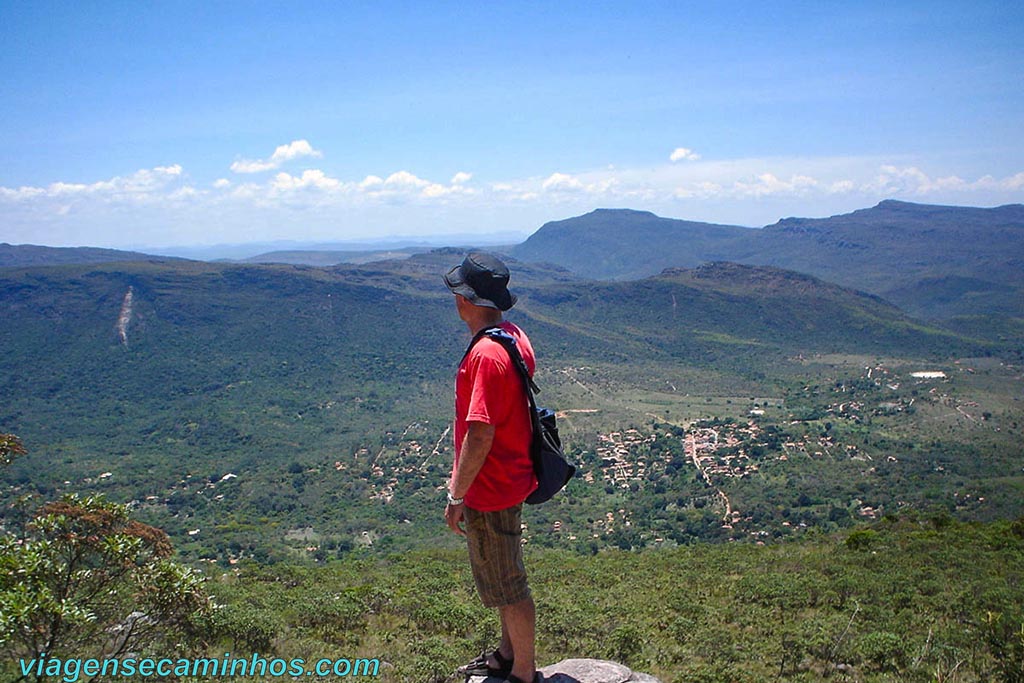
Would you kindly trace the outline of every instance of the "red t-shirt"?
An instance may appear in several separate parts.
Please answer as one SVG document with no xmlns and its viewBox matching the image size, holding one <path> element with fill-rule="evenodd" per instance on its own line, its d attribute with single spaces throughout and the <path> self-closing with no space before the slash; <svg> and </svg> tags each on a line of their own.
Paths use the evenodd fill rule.
<svg viewBox="0 0 1024 683">
<path fill-rule="evenodd" d="M 461 364 L 457 373 L 455 395 L 455 462 L 457 466 L 469 422 L 474 421 L 494 425 L 495 433 L 491 449 L 480 471 L 465 495 L 465 504 L 472 509 L 485 512 L 505 509 L 521 503 L 537 486 L 530 453 L 532 434 L 528 400 L 519 374 L 506 349 L 497 342 L 485 337 L 476 343 Z M 535 366 L 535 356 L 529 340 L 520 328 L 505 320 L 499 326 L 516 339 L 518 348 L 532 377 Z"/>
</svg>

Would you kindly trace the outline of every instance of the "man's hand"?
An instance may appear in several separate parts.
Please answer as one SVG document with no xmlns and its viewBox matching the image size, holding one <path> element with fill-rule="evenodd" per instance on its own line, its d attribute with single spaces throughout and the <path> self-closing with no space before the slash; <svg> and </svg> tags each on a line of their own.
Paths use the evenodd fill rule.
<svg viewBox="0 0 1024 683">
<path fill-rule="evenodd" d="M 464 504 L 454 505 L 450 503 L 445 507 L 445 519 L 449 527 L 457 534 L 462 536 L 466 536 L 466 532 L 461 525 L 464 520 L 465 508 Z"/>
</svg>

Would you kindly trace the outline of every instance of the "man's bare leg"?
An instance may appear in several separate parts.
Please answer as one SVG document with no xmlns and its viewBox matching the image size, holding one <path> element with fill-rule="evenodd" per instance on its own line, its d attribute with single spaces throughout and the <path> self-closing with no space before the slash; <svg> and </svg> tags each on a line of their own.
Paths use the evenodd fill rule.
<svg viewBox="0 0 1024 683">
<path fill-rule="evenodd" d="M 535 607 L 532 596 L 511 605 L 500 607 L 499 611 L 502 627 L 502 641 L 500 649 L 503 656 L 511 654 L 514 658 L 512 674 L 526 683 L 532 683 L 535 673 Z M 505 650 L 506 644 L 510 647 L 510 653 Z"/>
<path fill-rule="evenodd" d="M 501 624 L 501 638 L 498 650 L 502 657 L 506 660 L 512 660 L 514 656 L 512 644 L 505 621 L 505 619 L 499 607 L 499 613 Z M 499 662 L 491 655 L 488 665 L 495 669 L 499 668 Z"/>
</svg>

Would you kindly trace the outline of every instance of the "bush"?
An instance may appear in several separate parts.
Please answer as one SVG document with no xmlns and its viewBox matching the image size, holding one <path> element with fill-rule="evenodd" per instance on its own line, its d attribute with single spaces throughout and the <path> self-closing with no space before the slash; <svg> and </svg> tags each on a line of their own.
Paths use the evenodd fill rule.
<svg viewBox="0 0 1024 683">
<path fill-rule="evenodd" d="M 204 589 L 203 579 L 197 572 L 169 561 L 171 547 L 166 534 L 160 530 L 130 519 L 126 507 L 98 497 L 82 498 L 71 495 L 42 507 L 28 524 L 23 538 L 0 538 L 0 646 L 16 658 L 62 657 L 115 656 L 144 649 L 169 652 L 196 651 L 207 641 L 211 603 Z"/>
<path fill-rule="evenodd" d="M 851 532 L 845 542 L 846 547 L 852 550 L 859 551 L 868 550 L 878 542 L 879 538 L 879 532 L 869 529 L 864 529 Z"/>
</svg>

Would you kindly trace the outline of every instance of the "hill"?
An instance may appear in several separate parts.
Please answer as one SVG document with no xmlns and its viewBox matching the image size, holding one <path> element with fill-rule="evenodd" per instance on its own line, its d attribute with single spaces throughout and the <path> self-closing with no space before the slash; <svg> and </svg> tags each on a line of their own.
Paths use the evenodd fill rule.
<svg viewBox="0 0 1024 683">
<path fill-rule="evenodd" d="M 873 208 L 824 219 L 785 219 L 757 234 L 745 253 L 736 254 L 739 261 L 796 269 L 843 284 L 881 295 L 914 314 L 941 317 L 986 312 L 1022 316 L 1024 306 L 1024 205 L 1009 205 L 992 209 L 921 205 L 888 200 Z"/>
<path fill-rule="evenodd" d="M 585 215 L 564 220 L 548 222 L 522 243 L 511 249 L 511 254 L 522 261 L 548 262 L 562 266 L 585 278 L 596 279 L 632 279 L 653 275 L 668 267 L 694 267 L 706 261 L 731 260 L 729 253 L 754 231 L 749 228 L 661 218 L 650 212 L 625 209 L 598 209 Z"/>
<path fill-rule="evenodd" d="M 3 473 L 9 497 L 31 492 L 52 499 L 62 491 L 101 492 L 133 505 L 144 520 L 168 531 L 185 557 L 277 559 L 307 557 L 307 546 L 343 553 L 363 545 L 394 549 L 452 542 L 437 523 L 437 502 L 450 462 L 451 376 L 467 337 L 440 275 L 463 257 L 458 249 L 444 249 L 400 260 L 329 268 L 172 262 L 120 263 L 0 270 L 1 431 L 17 432 L 31 452 Z M 611 544 L 626 548 L 694 540 L 791 533 L 791 519 L 809 526 L 853 523 L 862 509 L 953 500 L 951 487 L 985 498 L 985 505 L 965 504 L 961 514 L 985 519 L 1020 509 L 1018 413 L 1011 401 L 1014 369 L 991 360 L 969 374 L 953 357 L 997 353 L 999 348 L 926 327 L 880 299 L 785 270 L 717 263 L 632 282 L 588 282 L 565 271 L 512 262 L 513 288 L 521 297 L 510 317 L 527 328 L 539 352 L 542 402 L 559 408 L 564 438 L 582 467 L 569 495 L 542 511 L 533 543 L 577 548 Z M 721 436 L 721 451 L 688 452 L 709 428 Z M 921 368 L 946 372 L 946 382 L 924 387 L 910 373 Z M 867 475 L 858 458 L 899 459 Z M 610 509 L 631 522 L 626 525 L 607 521 Z M 577 533 L 553 533 L 555 521 Z M 721 521 L 742 514 L 727 530 Z M 782 457 L 807 451 L 806 460 Z"/>
<path fill-rule="evenodd" d="M 650 349 L 662 350 L 692 362 L 705 354 L 726 351 L 729 356 L 757 353 L 857 352 L 938 354 L 964 348 L 964 339 L 922 325 L 880 298 L 840 287 L 813 277 L 776 268 L 714 262 L 692 269 L 667 269 L 657 276 L 631 282 L 589 283 L 585 286 L 550 286 L 531 292 L 524 304 L 524 311 L 543 310 L 543 319 L 570 321 L 602 330 L 621 347 L 628 348 L 640 340 Z M 714 361 L 730 363 L 726 357 Z"/>
<path fill-rule="evenodd" d="M 137 252 L 89 247 L 78 247 L 62 248 L 31 245 L 12 245 L 0 242 L 0 267 L 21 267 L 114 262 L 154 260 L 158 261 L 177 260 L 170 257 L 153 256 Z"/>
<path fill-rule="evenodd" d="M 622 210 L 601 210 L 579 217 L 547 224 L 511 252 L 523 260 L 548 260 L 587 277 L 616 279 L 652 275 L 668 267 L 691 267 L 705 261 L 720 260 L 779 267 L 810 274 L 838 284 L 885 297 L 915 315 L 933 318 L 980 315 L 1024 317 L 1024 205 L 1012 205 L 990 209 L 920 205 L 889 200 L 869 209 L 823 219 L 788 218 L 759 230 L 696 223 L 660 218 L 648 213 Z"/>
</svg>

